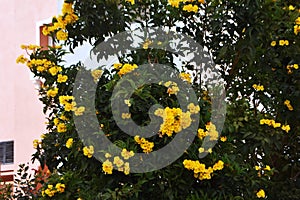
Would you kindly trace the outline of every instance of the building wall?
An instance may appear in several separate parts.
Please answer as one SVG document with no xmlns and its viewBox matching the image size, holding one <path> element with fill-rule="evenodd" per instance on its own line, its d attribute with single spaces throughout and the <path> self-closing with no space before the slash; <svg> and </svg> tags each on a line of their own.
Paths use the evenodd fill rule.
<svg viewBox="0 0 300 200">
<path fill-rule="evenodd" d="M 33 83 L 30 79 L 30 70 L 24 65 L 16 64 L 16 58 L 20 55 L 26 52 L 20 48 L 20 44 L 36 44 L 36 24 L 40 21 L 49 18 L 57 14 L 57 4 L 61 1 L 49 0 L 0 0 L 0 16 L 1 20 L 0 25 L 1 34 L 0 51 L 0 137 L 0 141 L 14 140 L 14 165 L 2 165 L 0 170 L 17 169 L 18 164 L 29 162 L 34 151 L 32 144 L 33 139 L 39 139 L 40 135 L 45 131 L 45 117 L 42 111 L 42 105 L 38 99 L 38 92 L 35 88 Z"/>
</svg>

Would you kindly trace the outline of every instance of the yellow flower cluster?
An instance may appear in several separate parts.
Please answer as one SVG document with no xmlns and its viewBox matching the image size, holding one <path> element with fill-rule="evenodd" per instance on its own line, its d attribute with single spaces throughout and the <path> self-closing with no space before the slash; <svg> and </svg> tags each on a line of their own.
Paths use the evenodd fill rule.
<svg viewBox="0 0 300 200">
<path fill-rule="evenodd" d="M 284 106 L 285 104 L 289 110 L 292 111 L 293 111 L 293 107 L 290 102 L 290 100 L 285 100 L 284 102 Z"/>
<path fill-rule="evenodd" d="M 197 0 L 168 0 L 168 4 L 172 6 L 172 7 L 179 8 L 180 3 L 186 3 L 186 2 L 188 3 L 197 2 Z M 193 12 L 198 12 L 198 6 L 196 5 L 190 4 L 186 4 L 188 5 L 184 5 L 183 8 L 184 11 Z M 198 2 L 204 4 L 205 2 L 205 0 L 198 0 Z"/>
<path fill-rule="evenodd" d="M 63 40 L 61 41 L 67 40 L 68 36 L 68 34 L 66 30 L 66 26 L 75 22 L 78 20 L 78 17 L 75 13 L 74 15 L 73 4 L 71 3 L 66 3 L 66 1 L 63 5 L 62 11 L 62 15 L 60 15 L 57 17 L 53 17 L 53 18 L 56 22 L 49 26 L 45 26 L 42 31 L 44 35 L 49 35 L 56 32 L 56 38 L 59 40 Z"/>
<path fill-rule="evenodd" d="M 194 105 L 194 103 L 190 103 L 187 108 L 188 108 L 188 109 L 191 114 L 195 114 L 199 113 L 200 109 L 200 106 L 198 105 Z"/>
<path fill-rule="evenodd" d="M 94 152 L 94 148 L 91 144 L 89 147 L 85 146 L 84 148 L 83 146 L 83 154 L 89 158 L 91 158 L 93 156 Z"/>
<path fill-rule="evenodd" d="M 63 83 L 67 81 L 68 80 L 68 76 L 66 75 L 58 74 L 57 78 L 57 82 L 59 83 Z"/>
<path fill-rule="evenodd" d="M 28 60 L 24 55 L 20 55 L 16 60 L 16 63 L 19 64 L 19 63 L 24 64 L 28 62 Z"/>
<path fill-rule="evenodd" d="M 265 171 L 271 171 L 271 167 L 268 165 L 267 165 L 263 168 L 259 166 L 255 166 L 255 170 L 258 171 L 258 177 L 261 177 L 262 174 L 262 169 L 264 172 L 263 173 L 265 173 Z"/>
<path fill-rule="evenodd" d="M 74 100 L 75 98 L 72 96 L 59 96 L 59 100 L 60 104 L 64 106 L 65 111 L 74 111 L 74 114 L 77 116 L 82 115 L 85 110 L 85 107 L 84 106 L 76 107 L 77 104 L 76 103 Z"/>
<path fill-rule="evenodd" d="M 165 83 L 164 82 L 164 86 L 168 88 L 167 91 L 167 92 L 169 95 L 173 94 L 177 95 L 177 94 L 179 90 L 179 89 L 176 82 L 168 81 Z"/>
<path fill-rule="evenodd" d="M 149 45 L 153 44 L 152 43 L 152 41 L 148 39 L 147 38 L 143 44 L 143 49 L 145 49 L 145 50 L 149 48 Z"/>
<path fill-rule="evenodd" d="M 60 133 L 66 132 L 67 130 L 67 128 L 65 124 L 63 123 L 59 123 L 57 126 L 57 131 Z"/>
<path fill-rule="evenodd" d="M 257 84 L 259 85 L 256 84 L 253 84 L 252 87 L 257 91 L 264 91 L 264 86 L 262 85 Z"/>
<path fill-rule="evenodd" d="M 208 153 L 212 153 L 212 148 L 208 148 L 206 151 L 203 147 L 200 147 L 198 150 L 199 153 L 208 152 Z"/>
<path fill-rule="evenodd" d="M 272 126 L 274 128 L 280 128 L 281 126 L 281 129 L 287 132 L 291 131 L 290 130 L 290 126 L 288 125 L 280 125 L 282 124 L 274 121 L 276 120 L 268 119 L 261 119 L 260 121 L 260 125 L 264 125 L 265 124 L 269 126 Z"/>
<path fill-rule="evenodd" d="M 121 119 L 130 119 L 131 118 L 131 114 L 129 113 L 122 113 L 121 117 L 123 118 Z"/>
<path fill-rule="evenodd" d="M 279 45 L 282 46 L 286 45 L 287 47 L 289 45 L 289 41 L 287 40 L 279 40 Z M 271 43 L 271 47 L 272 45 L 273 47 L 277 45 L 277 42 L 276 41 L 272 41 Z"/>
<path fill-rule="evenodd" d="M 104 162 L 103 162 L 102 166 L 102 170 L 103 170 L 105 174 L 112 174 L 114 165 L 115 165 L 118 170 L 119 171 L 123 172 L 126 176 L 127 175 L 130 173 L 130 167 L 128 162 L 124 162 L 119 156 L 115 156 L 112 162 L 108 159 Z M 127 160 L 135 155 L 133 151 L 129 151 L 125 149 L 122 149 L 121 156 L 125 159 L 123 160 Z M 105 157 L 108 158 L 109 158 L 112 156 L 108 153 L 106 153 Z"/>
<path fill-rule="evenodd" d="M 192 12 L 197 13 L 199 8 L 198 7 L 197 5 L 187 4 L 189 5 L 184 5 L 183 7 L 183 11 Z"/>
<path fill-rule="evenodd" d="M 66 143 L 66 147 L 69 149 L 72 147 L 73 143 L 73 138 L 69 138 Z"/>
<path fill-rule="evenodd" d="M 126 160 L 127 160 L 132 157 L 134 156 L 134 152 L 133 151 L 129 151 L 126 149 L 122 149 L 121 156 Z"/>
<path fill-rule="evenodd" d="M 221 160 L 220 160 L 211 167 L 206 168 L 205 164 L 201 163 L 197 160 L 198 161 L 188 160 L 184 160 L 183 163 L 184 167 L 189 170 L 192 170 L 194 173 L 194 177 L 199 179 L 202 180 L 207 179 L 211 179 L 211 175 L 212 176 L 214 171 L 221 170 L 224 168 L 224 162 Z"/>
<path fill-rule="evenodd" d="M 60 115 L 62 116 L 58 118 L 54 118 L 53 121 L 54 125 L 57 127 L 57 131 L 60 133 L 66 132 L 67 131 L 67 127 L 65 123 L 62 121 L 67 121 L 67 119 L 64 115 Z"/>
<path fill-rule="evenodd" d="M 286 66 L 288 73 L 288 74 L 292 74 L 293 73 L 292 69 L 296 69 L 296 71 L 299 67 L 299 65 L 298 64 L 295 64 L 291 65 L 287 65 L 287 68 Z"/>
<path fill-rule="evenodd" d="M 155 115 L 163 118 L 163 122 L 160 127 L 160 131 L 162 135 L 166 135 L 165 134 L 170 137 L 172 136 L 174 132 L 177 133 L 184 129 L 188 128 L 191 124 L 192 120 L 191 118 L 191 114 L 189 111 L 185 112 L 184 112 L 179 108 L 171 108 L 167 107 L 164 109 L 157 109 L 154 113 Z"/>
<path fill-rule="evenodd" d="M 63 193 L 65 190 L 65 184 L 59 183 L 57 183 L 55 187 L 53 185 L 49 184 L 47 187 L 47 189 L 42 191 L 42 195 L 44 198 L 47 194 L 49 197 L 53 197 L 55 194 L 55 193 L 59 192 L 57 193 Z"/>
<path fill-rule="evenodd" d="M 205 130 L 200 128 L 199 127 L 197 135 L 200 140 L 201 140 L 205 137 L 207 136 L 207 131 L 203 131 Z"/>
<path fill-rule="evenodd" d="M 99 78 L 102 76 L 103 72 L 103 70 L 97 69 L 94 70 L 93 71 L 92 69 L 91 74 L 93 78 L 95 83 L 97 83 Z"/>
<path fill-rule="evenodd" d="M 300 17 L 298 17 L 295 21 L 294 30 L 294 34 L 297 35 L 298 35 L 298 34 L 300 31 Z"/>
<path fill-rule="evenodd" d="M 124 65 L 117 63 L 119 64 L 114 64 L 114 68 L 118 70 L 119 70 L 118 73 L 118 74 L 120 77 L 136 69 L 137 68 L 139 67 L 135 64 L 128 64 L 130 63 L 122 64 Z"/>
<path fill-rule="evenodd" d="M 67 111 L 72 111 L 74 110 L 76 106 L 76 102 L 74 102 L 74 98 L 75 99 L 73 96 L 69 96 L 65 95 L 63 96 L 59 96 L 59 100 L 60 104 L 64 106 L 66 112 Z"/>
<path fill-rule="evenodd" d="M 216 127 L 212 122 L 208 122 L 206 125 L 205 129 L 206 127 L 206 131 L 207 130 L 205 135 L 210 137 L 211 142 L 213 140 L 218 140 L 219 134 L 217 130 L 216 131 Z M 198 136 L 199 134 L 199 129 L 198 131 Z"/>
<path fill-rule="evenodd" d="M 168 0 L 168 2 L 172 7 L 179 8 L 179 3 L 180 5 L 181 0 Z"/>
<path fill-rule="evenodd" d="M 39 72 L 41 73 L 47 71 L 53 76 L 57 75 L 58 73 L 62 71 L 62 67 L 57 65 L 53 62 L 46 59 L 33 59 L 29 61 L 27 61 L 27 66 L 30 68 L 34 68 Z"/>
<path fill-rule="evenodd" d="M 78 116 L 82 115 L 85 110 L 85 107 L 83 106 L 79 106 L 81 107 L 76 108 L 78 107 L 75 107 L 74 112 L 75 115 Z"/>
<path fill-rule="evenodd" d="M 203 140 L 204 137 L 209 136 L 211 141 L 216 140 L 218 140 L 219 134 L 217 130 L 216 131 L 216 127 L 213 123 L 209 122 L 206 125 L 206 131 L 203 129 L 199 128 L 197 134 L 198 138 L 201 140 Z M 221 141 L 224 142 L 228 139 L 227 138 L 226 136 L 220 138 Z M 201 148 L 199 150 L 200 153 L 204 152 L 204 150 L 205 149 Z M 212 150 L 208 150 L 209 153 L 211 153 L 210 151 Z"/>
<path fill-rule="evenodd" d="M 134 139 L 136 143 L 140 145 L 140 146 L 143 150 L 144 153 L 149 153 L 153 151 L 154 143 L 152 142 L 147 141 L 145 138 L 140 138 L 139 136 L 135 136 Z"/>
<path fill-rule="evenodd" d="M 124 102 L 129 108 L 131 106 L 130 99 L 125 99 Z"/>
<path fill-rule="evenodd" d="M 189 83 L 193 82 L 192 81 L 191 76 L 189 73 L 181 72 L 180 74 L 180 78 L 185 81 Z"/>
<path fill-rule="evenodd" d="M 29 50 L 34 51 L 41 48 L 41 46 L 32 44 L 28 45 L 21 45 L 21 49 Z"/>
<path fill-rule="evenodd" d="M 54 98 L 57 94 L 58 92 L 58 88 L 54 87 L 56 88 L 49 89 L 47 92 L 47 96 L 49 97 L 53 97 Z"/>
<path fill-rule="evenodd" d="M 262 189 L 260 189 L 256 194 L 257 197 L 260 198 L 265 198 L 265 191 Z"/>
</svg>

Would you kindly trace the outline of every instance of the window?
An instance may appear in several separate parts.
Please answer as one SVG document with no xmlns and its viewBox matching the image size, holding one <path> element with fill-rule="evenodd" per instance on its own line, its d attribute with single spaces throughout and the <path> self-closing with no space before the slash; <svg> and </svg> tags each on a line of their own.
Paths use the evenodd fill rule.
<svg viewBox="0 0 300 200">
<path fill-rule="evenodd" d="M 0 142 L 0 163 L 3 164 L 12 164 L 14 161 L 14 142 L 12 141 L 9 141 L 5 142 Z"/>
</svg>

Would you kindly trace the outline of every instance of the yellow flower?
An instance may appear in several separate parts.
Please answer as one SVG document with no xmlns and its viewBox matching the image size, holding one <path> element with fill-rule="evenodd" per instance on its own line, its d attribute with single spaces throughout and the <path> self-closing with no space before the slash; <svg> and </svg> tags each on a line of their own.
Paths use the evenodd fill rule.
<svg viewBox="0 0 300 200">
<path fill-rule="evenodd" d="M 62 13 L 65 14 L 72 14 L 73 12 L 72 3 L 68 3 L 64 2 L 62 9 Z"/>
<path fill-rule="evenodd" d="M 226 136 L 222 136 L 221 138 L 220 136 L 220 140 L 223 142 L 227 141 L 227 137 Z"/>
<path fill-rule="evenodd" d="M 152 43 L 152 41 L 148 39 L 147 38 L 143 44 L 143 49 L 145 49 L 145 50 L 149 48 L 149 45 L 153 44 Z"/>
<path fill-rule="evenodd" d="M 72 147 L 73 143 L 73 138 L 69 138 L 66 143 L 66 147 L 69 149 Z"/>
<path fill-rule="evenodd" d="M 59 98 L 60 104 L 64 105 L 75 99 L 73 96 L 60 96 Z"/>
<path fill-rule="evenodd" d="M 297 35 L 298 35 L 298 34 L 300 31 L 300 25 L 295 25 L 294 28 L 294 34 Z"/>
<path fill-rule="evenodd" d="M 122 66 L 124 64 L 118 63 L 116 63 L 112 66 L 117 70 L 119 70 Z"/>
<path fill-rule="evenodd" d="M 292 105 L 291 105 L 289 100 L 285 100 L 284 102 L 284 106 L 285 104 L 289 110 L 292 111 L 293 111 L 293 109 Z"/>
<path fill-rule="evenodd" d="M 127 161 L 124 165 L 124 174 L 127 175 L 130 173 L 130 169 L 129 164 Z"/>
<path fill-rule="evenodd" d="M 191 75 L 187 73 L 183 72 L 180 73 L 180 78 L 185 81 L 189 83 L 191 83 L 192 82 L 191 77 Z"/>
<path fill-rule="evenodd" d="M 262 85 L 253 84 L 252 87 L 257 91 L 264 91 L 264 86 Z"/>
<path fill-rule="evenodd" d="M 203 153 L 205 151 L 203 147 L 201 147 L 198 149 L 199 153 Z"/>
<path fill-rule="evenodd" d="M 50 97 L 55 97 L 56 96 L 58 92 L 58 88 L 54 88 L 47 91 L 47 96 Z"/>
<path fill-rule="evenodd" d="M 125 160 L 129 159 L 129 158 L 134 156 L 134 152 L 132 151 L 127 151 L 126 149 L 122 149 L 121 155 Z"/>
<path fill-rule="evenodd" d="M 65 190 L 65 184 L 59 183 L 57 183 L 55 187 L 59 193 L 63 193 Z"/>
<path fill-rule="evenodd" d="M 41 142 L 37 139 L 33 140 L 33 145 L 34 149 L 37 149 L 40 143 Z"/>
<path fill-rule="evenodd" d="M 63 123 L 59 123 L 57 126 L 57 131 L 60 133 L 68 131 L 67 130 L 67 128 L 65 124 Z"/>
<path fill-rule="evenodd" d="M 291 5 L 289 7 L 290 12 L 291 11 L 295 10 L 295 7 Z"/>
<path fill-rule="evenodd" d="M 282 125 L 281 129 L 287 132 L 287 134 L 290 130 L 290 126 L 288 125 Z"/>
<path fill-rule="evenodd" d="M 198 6 L 197 5 L 187 4 L 189 5 L 184 5 L 183 7 L 183 11 L 192 12 L 197 13 L 198 11 Z"/>
<path fill-rule="evenodd" d="M 57 126 L 58 125 L 60 120 L 58 119 L 60 118 L 55 118 L 53 121 L 55 126 Z"/>
<path fill-rule="evenodd" d="M 131 3 L 131 5 L 134 5 L 135 4 L 135 0 L 124 0 L 127 2 Z"/>
<path fill-rule="evenodd" d="M 258 171 L 261 169 L 259 166 L 255 166 L 255 170 Z"/>
<path fill-rule="evenodd" d="M 299 67 L 299 65 L 298 64 L 294 64 L 293 67 L 294 69 L 298 69 Z"/>
<path fill-rule="evenodd" d="M 122 119 L 130 119 L 131 118 L 131 114 L 129 113 L 122 113 L 122 117 L 121 115 Z"/>
<path fill-rule="evenodd" d="M 125 101 L 124 99 L 124 103 L 129 107 L 131 106 L 130 99 L 126 99 Z"/>
<path fill-rule="evenodd" d="M 209 153 L 212 153 L 212 148 L 210 148 L 206 151 Z"/>
<path fill-rule="evenodd" d="M 190 103 L 187 108 L 188 108 L 190 113 L 192 114 L 196 114 L 199 113 L 200 110 L 200 106 L 199 105 L 195 105 L 192 103 Z"/>
<path fill-rule="evenodd" d="M 102 166 L 102 170 L 103 170 L 105 174 L 112 174 L 113 168 L 113 166 L 112 161 L 111 163 L 108 159 L 104 162 L 103 162 Z"/>
<path fill-rule="evenodd" d="M 140 138 L 139 136 L 135 136 L 134 139 L 136 143 L 140 145 L 140 146 L 143 150 L 144 153 L 148 153 L 152 152 L 154 145 L 154 143 L 152 142 L 147 141 L 145 138 Z"/>
<path fill-rule="evenodd" d="M 214 171 L 218 170 L 222 170 L 224 166 L 224 162 L 221 160 L 218 161 L 218 162 L 213 165 L 213 169 Z"/>
<path fill-rule="evenodd" d="M 53 76 L 55 76 L 57 73 L 62 71 L 62 68 L 58 66 L 53 66 L 55 67 L 51 67 L 49 70 L 49 73 Z"/>
<path fill-rule="evenodd" d="M 93 78 L 95 83 L 97 83 L 98 79 L 102 76 L 103 72 L 103 70 L 97 69 L 95 71 L 94 69 L 91 73 L 91 74 Z"/>
<path fill-rule="evenodd" d="M 89 147 L 85 146 L 83 149 L 83 154 L 89 158 L 91 158 L 93 156 L 94 152 L 94 147 L 90 145 Z"/>
<path fill-rule="evenodd" d="M 123 166 L 124 162 L 119 156 L 118 156 L 114 157 L 113 165 L 114 164 L 119 168 Z"/>
<path fill-rule="evenodd" d="M 276 46 L 276 41 L 272 41 L 271 44 L 271 46 L 274 46 L 272 47 Z"/>
<path fill-rule="evenodd" d="M 168 0 L 168 2 L 172 7 L 179 8 L 179 5 L 181 0 Z"/>
<path fill-rule="evenodd" d="M 58 74 L 57 81 L 58 83 L 62 83 L 67 81 L 68 80 L 68 76 L 66 75 Z"/>
<path fill-rule="evenodd" d="M 265 193 L 263 189 L 260 189 L 256 194 L 257 197 L 260 198 L 265 198 Z"/>
<path fill-rule="evenodd" d="M 68 33 L 62 30 L 60 30 L 56 33 L 56 37 L 59 41 L 60 40 L 64 41 L 68 39 Z"/>
<path fill-rule="evenodd" d="M 85 107 L 83 106 L 78 107 L 80 108 L 75 108 L 74 113 L 77 117 L 78 116 L 82 115 L 85 110 Z"/>
<path fill-rule="evenodd" d="M 265 165 L 267 166 L 263 169 L 265 170 L 268 171 L 272 170 L 271 169 L 269 165 Z"/>
<path fill-rule="evenodd" d="M 300 25 L 300 17 L 298 17 L 295 21 L 296 24 L 299 25 Z"/>
<path fill-rule="evenodd" d="M 207 136 L 207 132 L 203 131 L 205 130 L 200 128 L 198 130 L 198 134 L 197 135 L 200 140 L 201 140 L 205 137 Z"/>
<path fill-rule="evenodd" d="M 124 64 L 118 73 L 118 74 L 120 77 L 132 71 L 137 68 L 139 67 L 135 64 L 131 64 L 133 65 L 127 63 L 125 64 Z"/>
<path fill-rule="evenodd" d="M 111 154 L 107 153 L 105 153 L 105 158 L 110 158 L 111 156 Z"/>
<path fill-rule="evenodd" d="M 57 190 L 53 189 L 53 185 L 48 185 L 48 188 L 43 192 L 46 194 L 50 197 L 55 196 L 53 195 L 57 192 L 55 191 Z"/>
<path fill-rule="evenodd" d="M 289 41 L 287 40 L 280 40 L 279 43 L 280 46 L 289 45 Z"/>
<path fill-rule="evenodd" d="M 25 55 L 21 55 L 16 59 L 16 63 L 20 63 L 23 64 L 27 62 L 29 60 L 23 56 Z"/>
</svg>

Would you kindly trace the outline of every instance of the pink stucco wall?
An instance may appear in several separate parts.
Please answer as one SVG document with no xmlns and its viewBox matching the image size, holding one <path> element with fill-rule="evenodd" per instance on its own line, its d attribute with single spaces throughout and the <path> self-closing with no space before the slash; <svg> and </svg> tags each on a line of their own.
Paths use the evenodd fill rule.
<svg viewBox="0 0 300 200">
<path fill-rule="evenodd" d="M 42 105 L 38 99 L 38 93 L 29 77 L 30 71 L 25 65 L 16 64 L 16 58 L 20 55 L 26 53 L 20 49 L 20 44 L 36 44 L 36 26 L 37 22 L 53 16 L 57 14 L 57 0 L 0 0 L 0 28 L 1 32 L 0 53 L 0 86 L 1 90 L 0 95 L 0 141 L 14 140 L 15 148 L 15 158 L 14 165 L 2 165 L 2 170 L 9 169 L 16 169 L 19 163 L 30 162 L 31 155 L 34 151 L 32 145 L 32 141 L 39 138 L 41 134 L 45 131 L 45 117 L 42 112 Z"/>
</svg>

